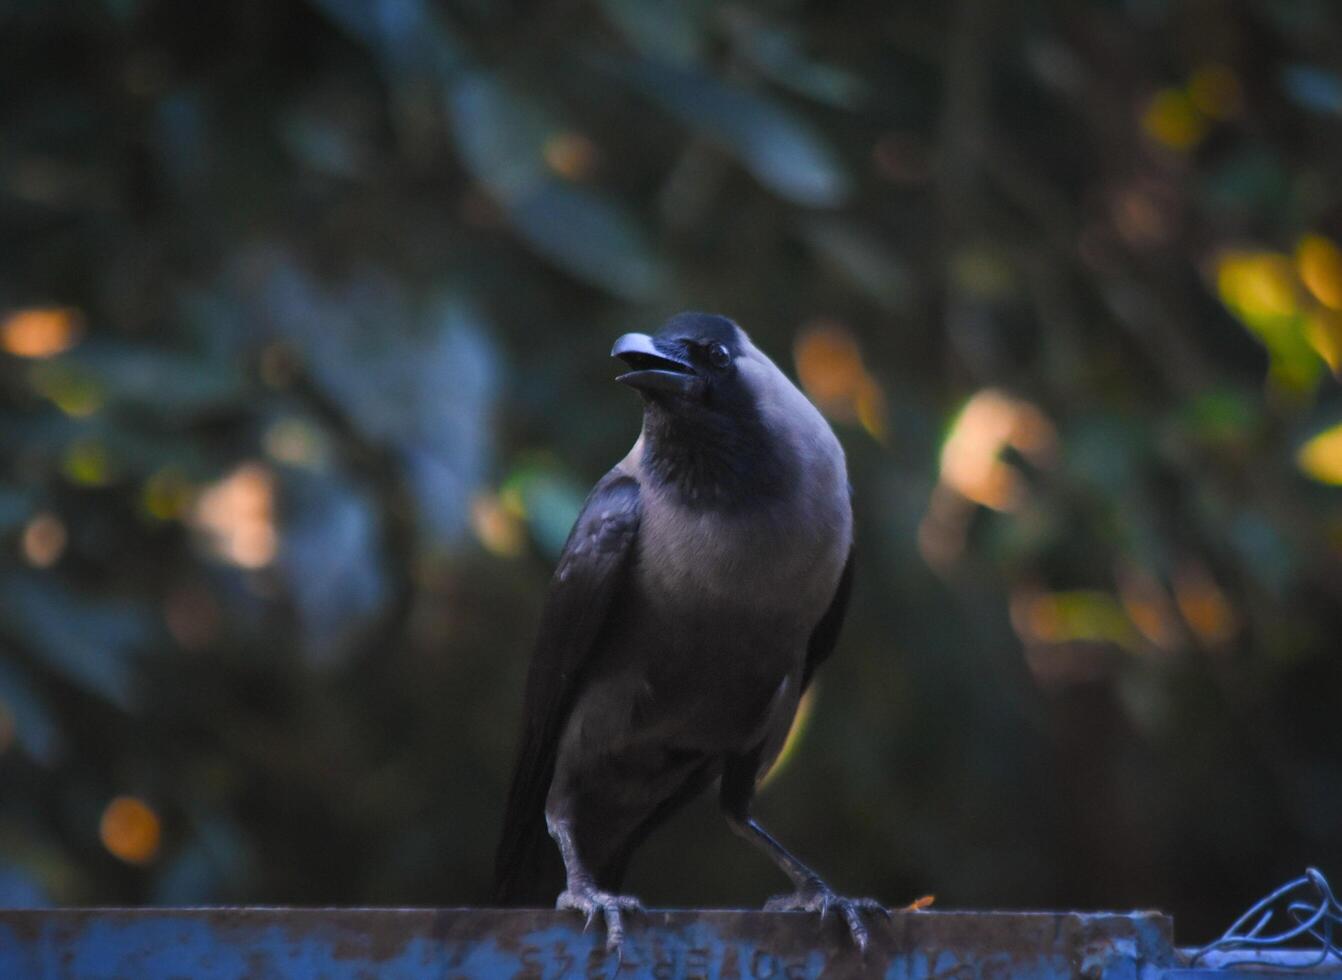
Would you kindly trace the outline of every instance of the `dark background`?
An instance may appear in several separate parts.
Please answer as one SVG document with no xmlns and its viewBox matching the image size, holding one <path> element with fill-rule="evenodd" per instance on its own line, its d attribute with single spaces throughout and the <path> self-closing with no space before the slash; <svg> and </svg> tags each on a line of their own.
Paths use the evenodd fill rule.
<svg viewBox="0 0 1342 980">
<path fill-rule="evenodd" d="M 605 356 L 614 337 L 689 307 L 737 318 L 830 415 L 848 451 L 859 516 L 859 577 L 850 621 L 797 745 L 761 796 L 760 817 L 843 889 L 901 903 L 932 891 L 941 907 L 1162 908 L 1177 914 L 1183 941 L 1211 937 L 1250 901 L 1310 863 L 1342 876 L 1342 396 L 1342 8 L 1330 0 L 1146 0 L 919 3 L 421 0 L 3 0 L 0 25 L 0 901 L 8 903 L 479 903 L 485 900 L 531 638 L 552 563 L 584 492 L 636 437 L 639 406 Z M 710 798 L 667 827 L 636 860 L 630 888 L 654 904 L 757 904 L 786 882 L 723 827 Z"/>
</svg>

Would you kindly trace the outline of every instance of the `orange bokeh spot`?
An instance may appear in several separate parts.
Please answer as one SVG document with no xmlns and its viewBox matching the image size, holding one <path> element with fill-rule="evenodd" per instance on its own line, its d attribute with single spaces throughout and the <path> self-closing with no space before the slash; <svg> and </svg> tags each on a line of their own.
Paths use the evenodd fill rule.
<svg viewBox="0 0 1342 980">
<path fill-rule="evenodd" d="M 821 319 L 806 326 L 796 340 L 794 357 L 801 386 L 825 415 L 842 422 L 858 422 L 877 442 L 883 442 L 888 434 L 885 395 L 879 384 L 866 368 L 856 339 L 845 326 L 833 320 Z"/>
<path fill-rule="evenodd" d="M 1179 611 L 1194 634 L 1206 644 L 1213 647 L 1222 647 L 1235 636 L 1239 628 L 1239 621 L 1228 599 L 1205 568 L 1200 563 L 1190 562 L 1179 568 L 1173 578 L 1174 594 Z"/>
<path fill-rule="evenodd" d="M 1055 427 L 1039 408 L 1024 400 L 1012 397 L 997 389 L 983 389 L 972 397 L 955 422 L 943 446 L 940 461 L 941 482 L 969 500 L 996 510 L 1014 510 L 1021 502 L 1026 486 L 1019 473 L 1001 457 L 1003 450 L 1010 446 L 1035 463 L 1045 463 L 1053 454 L 1057 439 Z"/>
<path fill-rule="evenodd" d="M 271 564 L 277 552 L 278 536 L 275 525 L 275 479 L 271 469 L 255 461 L 242 464 L 229 475 L 204 489 L 196 499 L 190 518 L 192 524 L 203 532 L 213 552 L 220 558 L 242 568 L 259 569 Z"/>
<path fill-rule="evenodd" d="M 66 307 L 20 309 L 8 315 L 0 324 L 0 348 L 15 356 L 31 358 L 46 358 L 65 352 L 76 342 L 80 329 L 80 319 L 77 311 Z"/>
<path fill-rule="evenodd" d="M 161 821 L 156 812 L 142 800 L 132 796 L 118 796 L 107 805 L 101 817 L 99 831 L 101 841 L 108 851 L 120 860 L 133 864 L 144 864 L 153 860 L 158 853 L 161 839 Z"/>
<path fill-rule="evenodd" d="M 525 536 L 521 521 L 495 494 L 480 493 L 472 500 L 470 514 L 471 527 L 480 543 L 491 553 L 499 557 L 512 558 L 521 554 L 525 546 Z"/>
<path fill-rule="evenodd" d="M 1342 310 L 1342 249 L 1330 239 L 1320 235 L 1310 234 L 1301 239 L 1296 252 L 1296 263 L 1301 280 L 1317 300 L 1331 310 Z"/>
<path fill-rule="evenodd" d="M 591 176 L 596 166 L 599 155 L 596 145 L 586 136 L 575 132 L 560 132 L 549 137 L 543 144 L 542 155 L 547 166 L 556 174 L 570 181 L 579 181 Z"/>
<path fill-rule="evenodd" d="M 47 512 L 43 512 L 36 515 L 25 524 L 20 539 L 22 553 L 28 564 L 38 568 L 47 568 L 54 564 L 65 550 L 68 537 L 65 525 L 56 515 Z"/>
</svg>

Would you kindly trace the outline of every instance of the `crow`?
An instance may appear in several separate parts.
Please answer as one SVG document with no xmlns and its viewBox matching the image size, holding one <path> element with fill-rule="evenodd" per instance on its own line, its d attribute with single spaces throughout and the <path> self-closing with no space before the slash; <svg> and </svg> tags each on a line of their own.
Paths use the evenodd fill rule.
<svg viewBox="0 0 1342 980">
<path fill-rule="evenodd" d="M 769 900 L 767 910 L 839 911 L 859 948 L 869 940 L 861 912 L 886 910 L 874 900 L 842 898 L 751 817 L 754 790 L 784 745 L 802 693 L 835 646 L 853 582 L 853 519 L 844 452 L 828 424 L 812 404 L 734 322 L 720 315 L 682 312 L 652 336 L 634 332 L 618 338 L 611 353 L 630 367 L 617 380 L 641 392 L 643 428 L 631 451 L 592 489 L 571 531 L 551 583 L 526 681 L 523 730 L 496 860 L 496 899 L 503 904 L 550 902 L 563 881 L 555 907 L 604 917 L 609 948 L 618 949 L 623 939 L 622 913 L 641 908 L 636 898 L 617 893 L 631 854 L 655 827 L 717 780 L 724 815 L 733 830 L 765 851 L 794 883 L 796 893 Z"/>
</svg>

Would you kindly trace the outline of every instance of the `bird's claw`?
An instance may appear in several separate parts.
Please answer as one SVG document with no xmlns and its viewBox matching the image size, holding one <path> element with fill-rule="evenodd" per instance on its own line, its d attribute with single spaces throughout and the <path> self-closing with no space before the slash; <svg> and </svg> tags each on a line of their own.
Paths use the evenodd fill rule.
<svg viewBox="0 0 1342 980">
<path fill-rule="evenodd" d="M 606 948 L 618 955 L 624 939 L 622 912 L 642 911 L 642 905 L 636 897 L 617 895 L 602 891 L 592 886 L 565 889 L 558 897 L 555 907 L 560 910 L 577 910 L 585 915 L 584 933 L 591 926 L 598 913 L 602 915 L 606 930 Z"/>
<path fill-rule="evenodd" d="M 865 952 L 869 939 L 869 932 L 862 918 L 862 912 L 878 912 L 887 919 L 891 918 L 890 910 L 877 900 L 869 898 L 848 898 L 840 896 L 821 881 L 814 880 L 793 894 L 772 897 L 765 905 L 765 910 L 774 912 L 793 911 L 818 912 L 823 921 L 833 908 L 840 913 L 855 944 L 861 952 Z"/>
</svg>

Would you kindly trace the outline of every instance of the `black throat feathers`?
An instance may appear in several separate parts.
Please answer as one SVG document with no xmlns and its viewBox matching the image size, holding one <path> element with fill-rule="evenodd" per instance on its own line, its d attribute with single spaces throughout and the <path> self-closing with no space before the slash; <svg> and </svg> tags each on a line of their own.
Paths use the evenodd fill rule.
<svg viewBox="0 0 1342 980">
<path fill-rule="evenodd" d="M 727 512 L 769 503 L 784 498 L 796 484 L 796 466 L 789 466 L 788 447 L 781 445 L 754 410 L 732 412 L 730 416 L 706 410 L 691 414 L 673 413 L 650 401 L 645 410 L 643 466 L 653 480 L 676 491 L 684 504 L 692 508 Z"/>
</svg>

